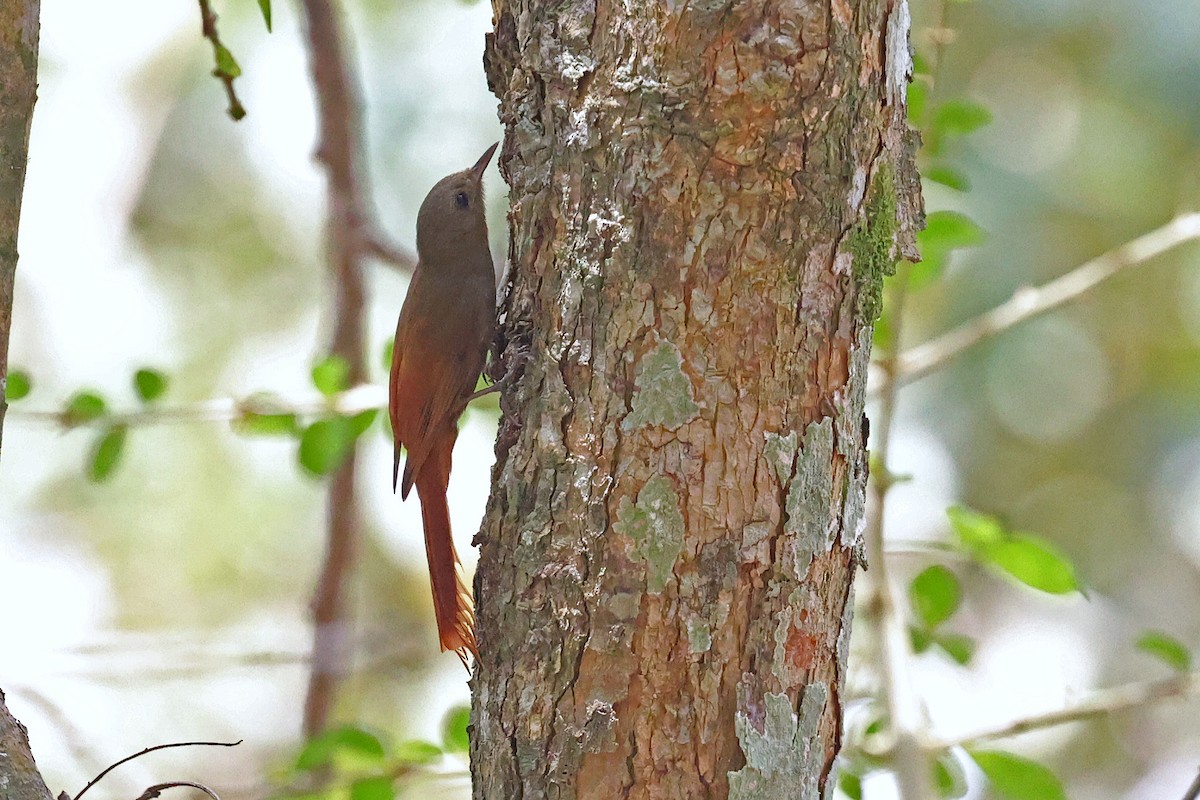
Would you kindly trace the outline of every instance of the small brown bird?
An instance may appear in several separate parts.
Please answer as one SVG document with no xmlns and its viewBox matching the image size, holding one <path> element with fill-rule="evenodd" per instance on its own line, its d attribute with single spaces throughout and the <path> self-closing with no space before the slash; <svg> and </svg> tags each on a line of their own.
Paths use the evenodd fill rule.
<svg viewBox="0 0 1200 800">
<path fill-rule="evenodd" d="M 472 596 L 460 573 L 460 562 L 453 543 L 446 496 L 458 419 L 471 398 L 484 364 L 495 326 L 496 278 L 489 248 L 482 189 L 482 176 L 498 143 L 490 146 L 473 167 L 443 178 L 430 190 L 419 210 L 417 225 L 418 263 L 400 313 L 396 331 L 389 386 L 389 408 L 395 443 L 394 481 L 405 499 L 414 483 L 420 497 L 426 548 L 441 649 L 454 651 L 466 664 L 466 651 L 477 654 Z M 399 470 L 401 447 L 408 451 L 402 478 Z"/>
</svg>

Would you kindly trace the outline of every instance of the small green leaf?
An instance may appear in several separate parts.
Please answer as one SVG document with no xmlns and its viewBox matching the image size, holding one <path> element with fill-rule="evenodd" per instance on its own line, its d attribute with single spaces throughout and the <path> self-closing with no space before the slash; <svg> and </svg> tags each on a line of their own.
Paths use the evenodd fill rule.
<svg viewBox="0 0 1200 800">
<path fill-rule="evenodd" d="M 997 793 L 1010 800 L 1066 800 L 1065 792 L 1060 781 L 1052 771 L 1038 763 L 1004 751 L 983 751 L 973 750 L 968 753 L 982 770 Z"/>
<path fill-rule="evenodd" d="M 271 0 L 257 0 L 268 32 L 272 32 L 272 17 Z"/>
<path fill-rule="evenodd" d="M 1013 534 L 1005 540 L 989 546 L 984 554 L 986 559 L 1021 582 L 1035 589 L 1051 594 L 1067 594 L 1078 590 L 1079 586 L 1073 566 L 1067 558 L 1047 541 L 1029 534 Z"/>
<path fill-rule="evenodd" d="M 992 114 L 983 106 L 975 102 L 963 100 L 954 100 L 943 103 L 937 110 L 932 125 L 933 130 L 938 134 L 953 135 L 963 135 L 971 133 L 988 124 L 992 121 Z"/>
<path fill-rule="evenodd" d="M 400 762 L 414 764 L 427 764 L 435 761 L 442 756 L 443 750 L 437 745 L 430 742 L 419 740 L 407 740 L 400 743 L 396 748 L 394 756 Z"/>
<path fill-rule="evenodd" d="M 1192 656 L 1189 650 L 1181 642 L 1162 631 L 1147 631 L 1140 636 L 1136 643 L 1136 648 L 1157 658 L 1178 671 L 1185 672 L 1191 669 Z"/>
<path fill-rule="evenodd" d="M 347 418 L 336 416 L 313 422 L 302 434 L 298 452 L 299 462 L 304 469 L 316 476 L 322 476 L 332 473 L 344 460 L 350 451 L 354 440 L 353 431 Z"/>
<path fill-rule="evenodd" d="M 97 440 L 90 456 L 88 470 L 88 476 L 90 480 L 97 483 L 105 481 L 111 476 L 118 465 L 124 453 L 127 431 L 127 427 L 123 425 L 114 425 L 105 430 Z"/>
<path fill-rule="evenodd" d="M 371 732 L 355 726 L 345 726 L 326 731 L 313 738 L 305 745 L 297 759 L 296 770 L 309 771 L 332 764 L 335 760 L 370 765 L 381 763 L 385 757 L 384 748 L 379 738 Z"/>
<path fill-rule="evenodd" d="M 219 77 L 224 77 L 232 79 L 239 77 L 242 73 L 240 66 L 229 49 L 221 43 L 214 44 L 216 69 L 215 67 L 214 74 Z"/>
<path fill-rule="evenodd" d="M 446 751 L 466 753 L 469 749 L 469 743 L 468 728 L 470 720 L 470 708 L 466 706 L 458 706 L 449 710 L 444 718 L 442 727 L 443 745 Z"/>
<path fill-rule="evenodd" d="M 394 351 L 394 338 L 389 338 L 385 344 L 382 353 L 382 364 L 384 373 L 390 375 Z"/>
<path fill-rule="evenodd" d="M 965 796 L 969 788 L 962 765 L 952 752 L 946 751 L 939 756 L 934 765 L 934 782 L 940 797 L 952 800 Z"/>
<path fill-rule="evenodd" d="M 64 410 L 67 425 L 76 425 L 100 418 L 107 413 L 107 404 L 103 397 L 97 392 L 86 390 L 75 393 L 68 401 Z"/>
<path fill-rule="evenodd" d="M 910 639 L 910 644 L 914 653 L 921 654 L 927 651 L 933 643 L 933 637 L 930 631 L 914 625 L 908 627 Z"/>
<path fill-rule="evenodd" d="M 294 436 L 300 431 L 297 415 L 292 413 L 259 413 L 246 411 L 234 421 L 233 426 L 237 432 L 245 435 L 268 436 Z"/>
<path fill-rule="evenodd" d="M 961 598 L 961 592 L 958 580 L 952 571 L 942 565 L 933 565 L 924 570 L 913 579 L 908 590 L 909 598 L 917 618 L 929 629 L 935 628 L 950 618 L 958 608 Z"/>
<path fill-rule="evenodd" d="M 133 382 L 135 391 L 140 399 L 147 404 L 161 397 L 166 391 L 168 386 L 168 377 L 160 371 L 148 368 L 143 368 L 136 371 Z"/>
<path fill-rule="evenodd" d="M 906 96 L 906 102 L 909 120 L 916 128 L 924 128 L 923 120 L 926 107 L 929 88 L 927 83 L 923 80 L 917 79 L 908 84 Z"/>
<path fill-rule="evenodd" d="M 970 184 L 966 176 L 960 171 L 944 165 L 935 165 L 926 168 L 920 172 L 924 179 L 947 186 L 956 190 L 965 192 L 969 190 Z"/>
<path fill-rule="evenodd" d="M 351 784 L 350 793 L 350 800 L 393 800 L 395 793 L 392 779 L 387 776 L 374 776 L 360 779 Z"/>
<path fill-rule="evenodd" d="M 973 553 L 978 549 L 992 545 L 1003 540 L 1005 536 L 1004 528 L 995 517 L 977 512 L 963 506 L 952 506 L 946 511 L 952 527 L 960 542 L 967 551 Z"/>
<path fill-rule="evenodd" d="M 378 415 L 378 409 L 368 409 L 347 418 L 349 423 L 351 432 L 354 437 L 358 437 L 368 430 L 375 420 Z"/>
<path fill-rule="evenodd" d="M 933 642 L 953 660 L 961 666 L 966 666 L 972 659 L 976 645 L 975 640 L 970 637 L 960 634 L 944 633 L 933 636 Z"/>
<path fill-rule="evenodd" d="M 863 794 L 861 777 L 855 774 L 847 772 L 842 772 L 838 781 L 838 789 L 850 800 L 862 800 Z"/>
<path fill-rule="evenodd" d="M 28 395 L 32 389 L 32 380 L 29 374 L 22 370 L 13 369 L 9 371 L 6 379 L 5 392 L 5 399 L 10 402 L 22 399 Z"/>
<path fill-rule="evenodd" d="M 312 370 L 312 380 L 315 387 L 326 396 L 332 396 L 348 388 L 350 369 L 348 362 L 340 356 L 330 355 L 314 366 Z"/>
<path fill-rule="evenodd" d="M 951 211 L 937 211 L 928 215 L 926 228 L 918 234 L 918 244 L 923 256 L 928 252 L 937 251 L 947 252 L 951 250 L 980 245 L 986 238 L 986 234 L 975 222 L 962 213 Z"/>
</svg>

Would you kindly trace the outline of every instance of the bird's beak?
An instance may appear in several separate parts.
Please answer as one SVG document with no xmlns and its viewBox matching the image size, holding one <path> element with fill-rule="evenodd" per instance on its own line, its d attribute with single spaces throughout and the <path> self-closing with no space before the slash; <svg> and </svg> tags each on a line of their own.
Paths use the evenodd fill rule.
<svg viewBox="0 0 1200 800">
<path fill-rule="evenodd" d="M 473 167 L 469 170 L 478 181 L 482 180 L 483 173 L 490 161 L 493 154 L 498 147 L 499 141 L 488 148 L 479 159 Z"/>
</svg>

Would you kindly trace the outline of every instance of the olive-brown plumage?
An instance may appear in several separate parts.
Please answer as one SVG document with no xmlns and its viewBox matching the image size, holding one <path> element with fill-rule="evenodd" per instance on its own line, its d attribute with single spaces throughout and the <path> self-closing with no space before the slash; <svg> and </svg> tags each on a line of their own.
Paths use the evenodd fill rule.
<svg viewBox="0 0 1200 800">
<path fill-rule="evenodd" d="M 400 313 L 395 338 L 389 386 L 389 411 L 394 434 L 395 454 L 393 481 L 404 499 L 415 484 L 420 501 L 437 624 L 442 650 L 454 650 L 464 661 L 466 652 L 476 653 L 472 596 L 460 573 L 460 564 L 452 539 L 446 495 L 458 420 L 481 375 L 495 322 L 495 274 L 488 243 L 482 191 L 482 174 L 496 148 L 493 144 L 473 167 L 440 180 L 430 191 L 421 205 L 417 222 L 418 263 Z M 399 468 L 402 447 L 408 452 L 402 476 Z"/>
</svg>

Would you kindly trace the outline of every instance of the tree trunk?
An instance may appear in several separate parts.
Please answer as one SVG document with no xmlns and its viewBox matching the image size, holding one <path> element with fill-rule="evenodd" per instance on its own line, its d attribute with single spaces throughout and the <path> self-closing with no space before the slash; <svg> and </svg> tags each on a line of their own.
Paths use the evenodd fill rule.
<svg viewBox="0 0 1200 800">
<path fill-rule="evenodd" d="M 779 3 L 626 3 L 609 0 L 497 0 L 485 61 L 507 131 L 501 167 L 511 187 L 509 295 L 505 306 L 508 354 L 528 352 L 524 376 L 504 402 L 493 490 L 479 540 L 479 664 L 474 681 L 472 764 L 476 798 L 818 798 L 826 791 L 841 738 L 841 697 L 867 472 L 864 397 L 873 321 L 879 310 L 882 280 L 900 255 L 910 256 L 921 211 L 903 98 L 909 68 L 908 13 L 904 0 L 789 0 Z"/>
</svg>

